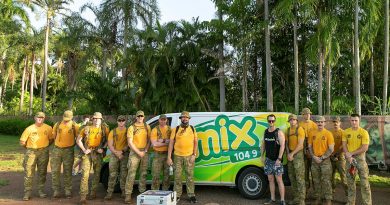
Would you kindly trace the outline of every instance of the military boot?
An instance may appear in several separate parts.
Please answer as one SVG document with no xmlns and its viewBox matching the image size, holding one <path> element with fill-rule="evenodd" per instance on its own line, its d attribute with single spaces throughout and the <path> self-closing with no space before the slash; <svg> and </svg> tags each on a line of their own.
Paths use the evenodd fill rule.
<svg viewBox="0 0 390 205">
<path fill-rule="evenodd" d="M 90 200 L 92 200 L 96 199 L 96 192 L 95 191 L 91 191 L 89 197 Z"/>
<path fill-rule="evenodd" d="M 126 203 L 124 204 L 132 204 L 131 196 L 129 195 L 130 196 L 126 195 L 125 198 L 124 202 Z"/>
<path fill-rule="evenodd" d="M 84 205 L 87 204 L 86 200 L 86 196 L 84 195 L 85 196 L 81 196 L 80 199 L 80 205 Z"/>
<path fill-rule="evenodd" d="M 104 198 L 104 200 L 111 200 L 112 198 L 112 193 L 107 193 L 107 194 Z"/>
<path fill-rule="evenodd" d="M 65 197 L 68 199 L 72 198 L 72 194 L 71 191 L 67 190 L 65 190 Z"/>
<path fill-rule="evenodd" d="M 58 190 L 54 190 L 53 194 L 53 198 L 60 198 L 60 192 Z"/>
<path fill-rule="evenodd" d="M 46 192 L 45 194 L 43 190 L 39 190 L 38 193 L 40 198 L 46 198 L 47 196 Z"/>
<path fill-rule="evenodd" d="M 24 193 L 23 200 L 24 201 L 28 201 L 30 199 L 31 195 L 31 191 L 27 191 Z"/>
</svg>

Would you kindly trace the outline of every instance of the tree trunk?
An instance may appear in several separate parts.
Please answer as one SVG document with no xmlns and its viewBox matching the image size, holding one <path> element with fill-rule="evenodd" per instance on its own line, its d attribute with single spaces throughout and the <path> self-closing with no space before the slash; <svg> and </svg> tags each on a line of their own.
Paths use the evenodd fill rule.
<svg viewBox="0 0 390 205">
<path fill-rule="evenodd" d="M 24 98 L 25 88 L 26 75 L 28 64 L 28 55 L 26 55 L 25 60 L 25 64 L 23 70 L 21 84 L 21 93 L 19 105 L 19 112 L 22 113 L 23 111 Z"/>
<path fill-rule="evenodd" d="M 295 113 L 299 113 L 299 76 L 298 57 L 298 49 L 297 30 L 297 20 L 295 16 L 293 22 L 294 47 L 294 86 L 295 90 L 294 91 L 295 101 L 294 103 Z"/>
<path fill-rule="evenodd" d="M 323 103 L 322 105 L 323 100 L 322 97 L 323 97 L 322 93 L 323 89 L 322 87 L 323 81 L 323 52 L 322 45 L 320 44 L 318 52 L 319 52 L 319 58 L 318 75 L 318 97 L 317 101 L 318 105 L 318 113 L 319 115 L 323 115 Z"/>
<path fill-rule="evenodd" d="M 33 98 L 34 88 L 34 84 L 36 80 L 35 79 L 35 55 L 33 51 L 31 59 L 32 66 L 31 68 L 30 83 L 30 94 L 29 111 L 29 115 L 32 116 L 33 114 Z"/>
<path fill-rule="evenodd" d="M 330 115 L 331 111 L 331 66 L 329 61 L 328 61 L 326 69 L 326 107 L 326 114 L 329 115 Z"/>
<path fill-rule="evenodd" d="M 373 102 L 375 99 L 375 89 L 374 72 L 374 52 L 373 45 L 371 45 L 371 51 L 370 68 L 370 97 Z"/>
<path fill-rule="evenodd" d="M 44 68 L 43 75 L 42 94 L 42 111 L 45 112 L 46 110 L 46 96 L 47 84 L 48 66 L 48 47 L 49 41 L 50 23 L 50 18 L 49 14 L 47 14 L 46 25 L 45 37 L 44 52 Z"/>
<path fill-rule="evenodd" d="M 388 94 L 387 96 L 388 88 L 388 80 L 389 76 L 388 71 L 389 43 L 389 0 L 386 0 L 385 3 L 385 42 L 384 67 L 384 71 L 383 90 L 383 102 L 382 109 L 383 115 L 388 114 L 387 109 L 388 109 L 387 106 Z"/>
<path fill-rule="evenodd" d="M 220 105 L 220 112 L 222 112 L 226 111 L 225 98 L 225 84 L 224 80 L 225 80 L 224 60 L 224 41 L 223 30 L 222 28 L 219 32 L 219 34 L 221 38 L 221 40 L 218 46 L 218 50 L 219 66 L 218 74 L 219 78 L 219 83 Z M 219 9 L 218 12 L 218 16 L 220 24 L 222 25 L 223 21 L 223 15 L 221 9 Z"/>
<path fill-rule="evenodd" d="M 264 0 L 264 19 L 266 24 L 265 29 L 265 42 L 266 64 L 266 68 L 267 88 L 267 111 L 273 111 L 273 97 L 272 78 L 271 58 L 270 43 L 269 20 L 268 0 Z"/>
<path fill-rule="evenodd" d="M 242 94 L 243 112 L 249 111 L 248 110 L 249 105 L 248 101 L 248 97 L 247 82 L 247 50 L 245 46 L 243 49 L 243 68 L 242 85 Z"/>
<path fill-rule="evenodd" d="M 359 1 L 357 0 L 355 0 L 355 10 L 354 15 L 355 13 L 354 20 L 354 40 L 355 44 L 354 49 L 355 59 L 354 57 L 355 63 L 355 80 L 356 86 L 355 84 L 356 92 L 355 90 L 356 95 L 355 100 L 355 110 L 357 114 L 361 115 L 361 109 L 360 90 L 360 64 L 359 53 L 360 55 L 359 48 L 359 28 L 358 26 L 359 18 L 358 14 L 359 10 Z"/>
</svg>

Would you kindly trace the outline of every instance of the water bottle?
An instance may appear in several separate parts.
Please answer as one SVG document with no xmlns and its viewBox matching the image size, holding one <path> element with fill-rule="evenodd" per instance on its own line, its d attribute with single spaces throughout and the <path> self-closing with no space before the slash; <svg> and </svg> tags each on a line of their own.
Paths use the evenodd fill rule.
<svg viewBox="0 0 390 205">
<path fill-rule="evenodd" d="M 173 167 L 171 166 L 169 166 L 169 175 L 172 176 L 173 174 Z"/>
</svg>

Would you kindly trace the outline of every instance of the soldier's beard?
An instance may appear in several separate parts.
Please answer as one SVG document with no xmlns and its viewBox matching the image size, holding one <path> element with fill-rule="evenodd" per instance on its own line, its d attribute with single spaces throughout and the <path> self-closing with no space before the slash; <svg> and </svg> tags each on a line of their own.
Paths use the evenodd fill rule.
<svg viewBox="0 0 390 205">
<path fill-rule="evenodd" d="M 183 122 L 182 120 L 181 125 L 181 127 L 187 127 L 189 124 L 188 120 L 187 122 Z"/>
</svg>

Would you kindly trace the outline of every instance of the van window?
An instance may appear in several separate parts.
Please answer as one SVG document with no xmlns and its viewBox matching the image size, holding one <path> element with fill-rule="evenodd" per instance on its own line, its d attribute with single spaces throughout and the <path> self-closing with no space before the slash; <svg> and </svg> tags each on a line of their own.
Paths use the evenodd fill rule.
<svg viewBox="0 0 390 205">
<path fill-rule="evenodd" d="M 150 123 L 149 125 L 151 128 L 152 129 L 158 125 L 158 119 L 156 119 L 156 120 Z M 168 120 L 167 125 L 171 126 L 172 118 L 173 117 L 168 117 L 167 120 Z"/>
</svg>

